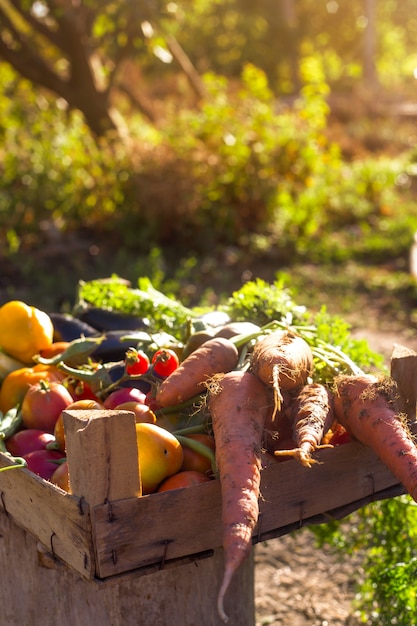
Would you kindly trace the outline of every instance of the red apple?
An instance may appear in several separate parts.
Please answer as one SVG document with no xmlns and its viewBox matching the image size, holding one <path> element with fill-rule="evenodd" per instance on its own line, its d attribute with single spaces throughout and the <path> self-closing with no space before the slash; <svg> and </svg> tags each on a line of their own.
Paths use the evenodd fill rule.
<svg viewBox="0 0 417 626">
<path fill-rule="evenodd" d="M 140 390 L 136 388 L 122 387 L 110 393 L 108 397 L 104 400 L 103 404 L 106 409 L 115 409 L 119 405 L 128 402 L 138 402 L 144 404 L 145 402 L 146 394 Z"/>
</svg>

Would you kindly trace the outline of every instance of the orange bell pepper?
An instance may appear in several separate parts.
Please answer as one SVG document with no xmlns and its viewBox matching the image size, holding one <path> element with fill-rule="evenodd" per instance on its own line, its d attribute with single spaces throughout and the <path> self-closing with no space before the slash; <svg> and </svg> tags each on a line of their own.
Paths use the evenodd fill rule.
<svg viewBox="0 0 417 626">
<path fill-rule="evenodd" d="M 26 392 L 30 386 L 35 384 L 42 380 L 46 380 L 50 382 L 57 381 L 62 381 L 66 376 L 54 366 L 38 364 L 31 367 L 24 367 L 13 371 L 8 374 L 3 381 L 0 388 L 0 411 L 4 414 L 10 409 L 21 403 Z"/>
</svg>

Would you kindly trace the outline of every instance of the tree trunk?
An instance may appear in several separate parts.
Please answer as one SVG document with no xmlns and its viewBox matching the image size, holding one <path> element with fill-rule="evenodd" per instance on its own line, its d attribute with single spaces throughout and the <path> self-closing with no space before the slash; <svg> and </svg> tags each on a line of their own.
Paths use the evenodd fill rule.
<svg viewBox="0 0 417 626">
<path fill-rule="evenodd" d="M 377 0 L 364 0 L 364 11 L 367 21 L 364 33 L 363 50 L 363 62 L 364 80 L 366 84 L 371 87 L 376 87 L 378 84 L 378 77 L 375 63 L 376 51 L 376 8 Z"/>
</svg>

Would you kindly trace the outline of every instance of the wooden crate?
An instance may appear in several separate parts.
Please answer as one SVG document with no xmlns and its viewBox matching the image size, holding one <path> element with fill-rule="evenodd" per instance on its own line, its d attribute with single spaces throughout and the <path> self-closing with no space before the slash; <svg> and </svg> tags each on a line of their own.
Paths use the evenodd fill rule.
<svg viewBox="0 0 417 626">
<path fill-rule="evenodd" d="M 130 412 L 104 411 L 67 411 L 65 415 L 67 438 L 67 453 L 74 495 L 65 492 L 22 468 L 0 473 L 0 510 L 3 518 L 17 533 L 24 532 L 36 543 L 41 565 L 60 564 L 58 585 L 65 583 L 66 594 L 71 587 L 61 571 L 63 566 L 71 571 L 74 588 L 81 589 L 79 580 L 94 584 L 94 596 L 103 583 L 119 585 L 121 580 L 128 585 L 144 589 L 154 574 L 160 576 L 162 571 L 175 571 L 173 580 L 179 589 L 181 580 L 188 590 L 200 578 L 198 589 L 206 589 L 204 606 L 209 601 L 215 608 L 215 595 L 222 573 L 221 497 L 219 481 L 215 480 L 185 489 L 138 497 L 139 481 L 134 416 Z M 282 535 L 303 526 L 341 517 L 361 507 L 367 502 L 404 493 L 403 487 L 370 449 L 357 442 L 330 449 L 323 449 L 315 455 L 320 462 L 307 469 L 293 459 L 267 466 L 262 473 L 260 512 L 259 522 L 253 536 L 254 543 Z M 399 383 L 404 408 L 415 421 L 417 354 L 397 346 L 393 352 L 392 371 Z M 233 617 L 230 623 L 253 625 L 252 567 L 249 560 L 238 576 L 228 600 Z M 107 621 L 96 623 L 116 625 L 130 623 L 126 616 L 108 617 Z M 207 624 L 217 624 L 217 617 L 206 608 Z M 10 458 L 0 454 L 0 466 L 10 465 Z M 242 600 L 242 585 L 246 587 L 248 599 Z M 192 609 L 187 609 L 183 618 L 191 619 Z M 197 603 L 194 616 L 197 620 L 201 604 Z M 84 608 L 94 604 L 89 596 Z M 211 595 L 206 591 L 209 583 L 214 590 Z M 188 570 L 194 563 L 194 577 Z M 168 610 L 171 605 L 164 597 Z"/>
</svg>

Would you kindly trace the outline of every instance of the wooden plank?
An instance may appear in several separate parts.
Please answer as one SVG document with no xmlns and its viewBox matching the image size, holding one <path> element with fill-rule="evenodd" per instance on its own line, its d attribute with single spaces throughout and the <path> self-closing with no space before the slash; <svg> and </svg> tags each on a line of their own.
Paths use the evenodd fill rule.
<svg viewBox="0 0 417 626">
<path fill-rule="evenodd" d="M 416 418 L 417 394 L 417 353 L 412 350 L 398 344 L 394 344 L 391 359 L 391 375 L 398 385 L 399 395 L 398 404 L 399 402 L 399 410 L 407 414 L 409 421 L 414 422 Z"/>
<path fill-rule="evenodd" d="M 222 545 L 220 481 L 212 481 L 185 489 L 150 495 L 134 500 L 117 502 L 91 508 L 91 513 L 97 561 L 97 575 L 104 578 L 149 565 L 218 548 Z M 260 511 L 260 521 L 254 533 L 254 542 L 262 540 L 264 536 L 280 535 L 279 529 L 292 524 L 302 524 L 304 520 L 359 500 L 399 483 L 390 471 L 380 462 L 372 451 L 359 443 L 350 443 L 333 449 L 321 450 L 315 457 L 322 462 L 307 469 L 293 459 L 264 468 L 262 475 Z"/>
<path fill-rule="evenodd" d="M 145 576 L 122 576 L 104 581 L 85 580 L 74 570 L 57 561 L 47 563 L 40 557 L 36 539 L 19 527 L 0 510 L 0 563 L 3 575 L 0 587 L 1 626 L 10 626 L 139 626 L 145 624 L 152 626 L 185 625 L 225 626 L 217 614 L 216 598 L 224 567 L 222 550 L 216 551 L 212 556 L 196 563 L 189 562 L 179 567 L 156 570 Z M 226 610 L 230 618 L 228 626 L 255 626 L 254 595 L 254 569 L 253 558 L 249 558 L 237 572 L 232 581 L 225 600 Z"/>
<path fill-rule="evenodd" d="M 86 499 L 90 506 L 106 502 L 140 496 L 141 489 L 134 413 L 127 411 L 101 410 L 69 410 L 63 412 L 63 416 L 66 439 L 66 454 L 68 462 L 71 492 Z"/>
<path fill-rule="evenodd" d="M 90 578 L 94 575 L 95 569 L 94 548 L 92 541 L 91 522 L 87 503 L 63 491 L 24 468 L 19 468 L 0 472 L 0 509 L 18 525 L 28 531 L 48 549 L 57 558 L 61 559 L 84 577 Z M 10 458 L 0 453 L 0 467 L 10 465 Z"/>
</svg>

